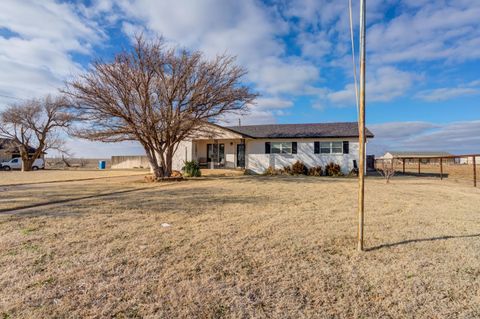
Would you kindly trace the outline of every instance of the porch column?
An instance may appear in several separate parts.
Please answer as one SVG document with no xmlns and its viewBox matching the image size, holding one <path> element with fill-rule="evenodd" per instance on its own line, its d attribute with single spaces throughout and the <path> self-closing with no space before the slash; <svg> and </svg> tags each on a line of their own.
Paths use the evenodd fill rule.
<svg viewBox="0 0 480 319">
<path fill-rule="evenodd" d="M 245 139 L 241 139 L 241 143 L 243 146 L 243 164 L 242 168 L 245 169 L 246 167 L 246 158 L 247 160 L 246 152 L 246 148 Z M 238 157 L 238 154 L 237 155 Z"/>
</svg>

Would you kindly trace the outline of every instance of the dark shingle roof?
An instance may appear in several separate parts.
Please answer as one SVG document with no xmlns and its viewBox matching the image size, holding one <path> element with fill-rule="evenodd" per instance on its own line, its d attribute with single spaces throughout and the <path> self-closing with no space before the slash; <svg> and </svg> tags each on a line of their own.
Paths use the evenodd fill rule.
<svg viewBox="0 0 480 319">
<path fill-rule="evenodd" d="M 0 150 L 4 150 L 11 153 L 18 153 L 19 151 L 18 147 L 15 145 L 11 139 L 1 138 L 0 139 Z M 31 147 L 29 149 L 29 153 L 33 153 L 37 150 L 35 148 Z"/>
<path fill-rule="evenodd" d="M 10 139 L 2 138 L 0 138 L 0 150 L 11 150 L 15 147 Z"/>
<path fill-rule="evenodd" d="M 254 138 L 323 138 L 346 137 L 358 137 L 358 126 L 357 122 L 341 122 L 337 123 L 320 123 L 298 124 L 280 124 L 258 125 L 232 126 L 226 128 L 244 135 Z M 375 136 L 366 128 L 366 135 L 370 138 Z"/>
</svg>

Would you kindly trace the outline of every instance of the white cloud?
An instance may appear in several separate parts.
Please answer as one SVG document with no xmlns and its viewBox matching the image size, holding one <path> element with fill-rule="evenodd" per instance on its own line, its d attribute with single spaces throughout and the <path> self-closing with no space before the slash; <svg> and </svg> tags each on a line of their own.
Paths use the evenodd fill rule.
<svg viewBox="0 0 480 319">
<path fill-rule="evenodd" d="M 256 100 L 254 107 L 259 110 L 285 109 L 293 106 L 293 101 L 289 99 L 284 99 L 276 97 L 261 97 Z"/>
<path fill-rule="evenodd" d="M 476 80 L 469 82 L 467 85 L 467 86 L 472 87 L 480 87 L 480 80 Z"/>
<path fill-rule="evenodd" d="M 314 0 L 298 0 L 294 1 L 287 1 L 286 8 L 284 14 L 289 17 L 294 17 L 300 20 L 301 27 L 313 28 L 314 30 L 321 29 L 331 28 L 338 32 L 343 32 L 348 33 L 348 29 L 344 29 L 344 26 L 348 26 L 348 1 Z M 370 23 L 383 18 L 389 5 L 396 3 L 399 0 L 369 0 L 367 7 L 367 16 Z M 359 1 L 353 1 L 354 24 L 357 25 L 358 23 Z"/>
<path fill-rule="evenodd" d="M 333 45 L 326 31 L 322 31 L 317 33 L 302 33 L 298 36 L 297 41 L 301 48 L 303 56 L 315 58 L 321 58 L 327 55 L 331 52 Z"/>
<path fill-rule="evenodd" d="M 248 114 L 227 114 L 220 122 L 226 125 L 238 125 L 239 119 L 243 125 L 252 124 L 269 124 L 276 123 L 276 118 L 279 116 L 283 116 L 287 114 L 287 110 L 294 105 L 293 101 L 290 99 L 279 97 L 260 97 L 255 102 L 255 104 L 250 106 Z"/>
<path fill-rule="evenodd" d="M 272 124 L 278 122 L 274 113 L 269 111 L 257 111 L 255 110 L 253 111 L 247 115 L 240 117 L 241 123 L 242 125 L 263 124 Z M 230 122 L 232 126 L 233 125 L 238 125 L 238 120 L 236 121 Z"/>
<path fill-rule="evenodd" d="M 276 19 L 274 14 L 255 1 L 230 1 L 212 0 L 196 1 L 192 0 L 179 2 L 172 0 L 161 1 L 143 0 L 122 1 L 121 6 L 126 15 L 142 23 L 149 29 L 163 35 L 168 39 L 174 40 L 181 45 L 190 48 L 197 48 L 212 56 L 224 52 L 238 55 L 239 62 L 246 63 L 252 60 L 256 61 L 261 57 L 274 56 L 283 52 L 283 43 L 274 38 L 288 28 L 287 24 L 280 19 Z"/>
<path fill-rule="evenodd" d="M 370 61 L 377 63 L 391 63 L 409 61 L 423 61 L 443 59 L 458 61 L 479 58 L 480 54 L 478 48 L 480 41 L 480 18 L 480 1 L 449 1 L 447 5 L 444 1 L 424 3 L 420 6 L 414 0 L 404 4 L 406 8 L 400 15 L 388 22 L 379 22 L 368 28 L 368 48 L 372 55 Z M 413 4 L 413 8 L 408 6 Z"/>
<path fill-rule="evenodd" d="M 120 6 L 125 14 L 137 24 L 144 25 L 150 30 L 163 35 L 167 40 L 192 49 L 198 49 L 211 56 L 224 52 L 236 56 L 238 63 L 246 67 L 248 71 L 248 80 L 254 83 L 260 94 L 271 95 L 286 94 L 299 95 L 311 90 L 320 78 L 319 70 L 312 62 L 294 57 L 288 57 L 285 43 L 279 37 L 289 31 L 289 25 L 279 14 L 274 6 L 267 6 L 253 0 L 238 1 L 206 0 L 201 1 L 193 0 L 180 2 L 172 0 L 161 1 L 145 0 L 131 0 L 122 2 Z M 130 33 L 137 28 L 128 24 L 123 27 Z"/>
<path fill-rule="evenodd" d="M 375 134 L 375 138 L 368 144 L 369 153 L 374 153 L 381 156 L 385 151 L 390 150 L 419 151 L 445 151 L 457 154 L 466 154 L 477 153 L 480 146 L 480 120 L 474 121 L 466 121 L 440 124 L 425 122 L 399 122 L 368 125 L 368 128 Z"/>
<path fill-rule="evenodd" d="M 366 87 L 366 99 L 367 103 L 372 102 L 386 102 L 391 101 L 405 94 L 412 86 L 414 82 L 418 77 L 417 75 L 397 69 L 393 67 L 386 66 L 377 68 L 373 73 L 368 73 Z M 355 92 L 354 83 L 345 85 L 344 89 L 336 91 L 330 91 L 324 95 L 324 100 L 328 101 L 330 105 L 338 107 L 353 106 L 355 105 Z"/>
<path fill-rule="evenodd" d="M 368 101 L 379 101 L 383 102 L 390 101 L 405 94 L 411 87 L 413 83 L 418 76 L 414 74 L 400 70 L 395 67 L 379 67 L 371 78 L 367 78 L 367 88 L 366 92 Z"/>
<path fill-rule="evenodd" d="M 265 110 L 253 108 L 246 114 L 229 114 L 218 120 L 218 124 L 228 126 L 236 126 L 240 123 L 242 125 L 259 124 L 269 124 L 276 123 L 276 116 L 278 111 Z"/>
<path fill-rule="evenodd" d="M 21 1 L 5 0 L 0 3 L 0 28 L 9 31 L 9 36 L 0 36 L 0 74 L 1 94 L 22 98 L 32 98 L 56 91 L 66 77 L 83 68 L 72 59 L 71 53 L 91 54 L 92 45 L 99 42 L 105 36 L 103 32 L 97 28 L 95 23 L 81 18 L 72 5 L 51 0 L 39 1 Z M 2 97 L 0 101 L 3 105 L 8 103 L 17 102 L 18 100 Z"/>
<path fill-rule="evenodd" d="M 96 29 L 94 22 L 82 20 L 71 5 L 50 0 L 38 1 L 26 1 L 2 0 L 0 7 L 0 26 L 4 28 L 9 29 L 27 39 L 32 39 L 37 38 L 48 39 L 52 42 L 57 44 L 61 43 L 64 50 L 71 50 L 84 51 L 93 42 L 101 39 L 101 33 Z M 81 41 L 87 39 L 89 41 Z"/>
<path fill-rule="evenodd" d="M 421 134 L 425 132 L 434 128 L 438 128 L 440 126 L 435 124 L 427 122 L 415 121 L 409 122 L 391 122 L 379 124 L 373 124 L 368 126 L 374 133 L 376 138 L 387 139 L 404 139 L 412 136 Z"/>
<path fill-rule="evenodd" d="M 308 94 L 308 90 L 314 87 L 314 83 L 319 80 L 319 72 L 318 68 L 311 64 L 295 58 L 283 60 L 275 57 L 267 57 L 258 61 L 252 62 L 252 66 L 257 65 L 250 70 L 249 78 L 256 83 L 259 90 L 272 94 L 288 94 L 297 95 Z"/>
<path fill-rule="evenodd" d="M 430 90 L 421 91 L 416 94 L 416 97 L 422 100 L 430 102 L 442 101 L 452 99 L 458 97 L 463 97 L 471 95 L 480 95 L 480 88 L 462 87 L 455 87 L 453 88 L 442 88 Z"/>
</svg>

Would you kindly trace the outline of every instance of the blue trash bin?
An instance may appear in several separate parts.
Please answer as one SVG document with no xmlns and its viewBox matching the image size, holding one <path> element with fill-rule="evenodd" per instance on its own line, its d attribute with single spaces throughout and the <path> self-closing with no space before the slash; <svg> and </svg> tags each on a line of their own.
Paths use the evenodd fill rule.
<svg viewBox="0 0 480 319">
<path fill-rule="evenodd" d="M 102 170 L 106 169 L 106 161 L 99 161 L 98 167 L 101 171 Z"/>
</svg>

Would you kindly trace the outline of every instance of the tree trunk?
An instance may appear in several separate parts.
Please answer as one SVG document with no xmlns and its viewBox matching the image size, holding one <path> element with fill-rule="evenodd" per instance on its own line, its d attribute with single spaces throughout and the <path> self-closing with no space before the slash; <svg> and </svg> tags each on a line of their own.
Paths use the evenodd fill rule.
<svg viewBox="0 0 480 319">
<path fill-rule="evenodd" d="M 23 172 L 27 171 L 31 171 L 34 162 L 34 158 L 25 158 L 27 159 L 22 158 L 22 162 L 21 171 Z"/>
<path fill-rule="evenodd" d="M 161 167 L 158 165 L 158 161 L 156 156 L 151 156 L 149 151 L 147 151 L 147 157 L 150 165 L 151 171 L 156 179 L 160 178 L 163 176 Z"/>
<path fill-rule="evenodd" d="M 173 152 L 171 148 L 168 148 L 166 152 L 165 165 L 164 172 L 164 177 L 170 177 L 172 173 L 172 166 L 173 156 Z"/>
<path fill-rule="evenodd" d="M 157 165 L 157 166 L 153 168 L 153 173 L 155 177 L 155 179 L 161 179 L 163 176 L 163 172 L 162 168 Z"/>
<path fill-rule="evenodd" d="M 149 150 L 144 146 L 150 165 L 151 171 L 156 179 L 166 178 L 171 176 L 172 172 L 173 152 L 173 148 L 168 148 L 161 153 L 155 150 Z"/>
</svg>

